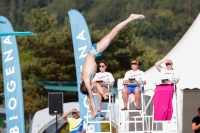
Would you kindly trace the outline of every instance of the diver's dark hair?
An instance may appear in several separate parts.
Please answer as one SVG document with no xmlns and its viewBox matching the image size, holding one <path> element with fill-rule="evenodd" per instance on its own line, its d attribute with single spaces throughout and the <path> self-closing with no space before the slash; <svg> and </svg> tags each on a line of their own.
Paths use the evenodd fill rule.
<svg viewBox="0 0 200 133">
<path fill-rule="evenodd" d="M 88 95 L 88 91 L 86 87 L 84 82 L 83 81 L 80 85 L 80 89 L 81 93 Z"/>
</svg>

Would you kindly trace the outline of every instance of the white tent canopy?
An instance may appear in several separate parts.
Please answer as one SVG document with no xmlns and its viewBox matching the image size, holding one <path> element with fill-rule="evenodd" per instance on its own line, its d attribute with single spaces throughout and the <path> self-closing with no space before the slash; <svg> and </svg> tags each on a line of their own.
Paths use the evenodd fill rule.
<svg viewBox="0 0 200 133">
<path fill-rule="evenodd" d="M 200 88 L 200 84 L 199 80 L 200 74 L 200 14 L 199 14 L 196 19 L 193 23 L 192 25 L 182 38 L 177 44 L 164 58 L 165 59 L 171 59 L 173 63 L 173 68 L 177 71 L 178 71 L 180 76 L 180 80 L 177 86 L 179 89 L 183 89 L 187 88 L 191 89 L 196 88 Z M 155 67 L 151 68 L 145 72 L 145 74 L 147 81 L 146 89 L 151 89 L 155 88 L 155 83 L 159 81 L 160 77 L 159 73 Z"/>
<path fill-rule="evenodd" d="M 182 122 L 183 106 L 183 89 L 187 89 L 185 88 L 191 89 L 196 88 L 200 88 L 200 84 L 199 80 L 200 74 L 200 45 L 200 14 L 199 14 L 196 19 L 193 23 L 191 27 L 189 29 L 181 39 L 175 46 L 163 59 L 171 59 L 173 63 L 173 68 L 178 72 L 180 76 L 180 80 L 178 84 L 177 85 L 177 94 L 178 110 L 178 114 L 179 128 L 181 132 L 182 130 L 182 126 L 183 120 Z M 145 89 L 155 89 L 155 83 L 161 82 L 160 81 L 160 74 L 155 67 L 154 65 L 153 67 L 146 71 L 145 74 L 147 82 Z M 174 105 L 175 99 L 173 99 L 173 105 L 174 110 L 173 115 L 175 115 L 176 108 Z M 163 67 L 166 64 L 162 64 Z"/>
</svg>

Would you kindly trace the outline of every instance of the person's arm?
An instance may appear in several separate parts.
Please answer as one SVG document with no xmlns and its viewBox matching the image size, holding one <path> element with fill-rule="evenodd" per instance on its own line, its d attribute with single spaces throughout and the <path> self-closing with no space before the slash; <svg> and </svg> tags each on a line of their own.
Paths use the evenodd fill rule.
<svg viewBox="0 0 200 133">
<path fill-rule="evenodd" d="M 114 86 L 114 81 L 110 82 L 110 85 L 113 86 Z"/>
<path fill-rule="evenodd" d="M 196 125 L 196 123 L 194 122 L 192 122 L 192 131 L 194 131 L 200 128 L 200 124 Z"/>
<path fill-rule="evenodd" d="M 179 81 L 180 77 L 178 72 L 175 72 L 175 79 L 176 85 Z"/>
<path fill-rule="evenodd" d="M 93 89 L 96 88 L 97 81 L 96 83 L 96 81 L 92 81 L 91 85 Z"/>
<path fill-rule="evenodd" d="M 179 81 L 179 79 L 175 79 L 175 80 L 176 85 Z"/>
<path fill-rule="evenodd" d="M 146 78 L 144 73 L 143 70 L 141 74 L 142 78 L 142 84 L 145 85 L 146 85 Z"/>
<path fill-rule="evenodd" d="M 111 87 L 112 86 L 114 86 L 114 78 L 112 74 L 110 72 L 109 74 L 109 78 Z"/>
<path fill-rule="evenodd" d="M 86 133 L 86 129 L 85 129 L 81 132 L 77 132 L 80 133 Z"/>
<path fill-rule="evenodd" d="M 155 63 L 156 70 L 157 69 L 160 73 L 161 69 L 161 64 L 165 62 L 165 60 L 161 60 Z"/>
<path fill-rule="evenodd" d="M 129 80 L 125 80 L 124 79 L 123 84 L 128 84 L 129 82 Z"/>
<path fill-rule="evenodd" d="M 96 83 L 98 73 L 97 72 L 92 80 L 92 83 Z"/>
<path fill-rule="evenodd" d="M 67 116 L 71 113 L 77 110 L 73 110 L 73 109 L 69 111 L 62 115 L 62 118 L 67 121 Z"/>
<path fill-rule="evenodd" d="M 85 128 L 82 132 L 82 133 L 86 133 L 86 129 Z"/>
<path fill-rule="evenodd" d="M 146 80 L 143 80 L 142 83 L 144 85 L 146 85 Z"/>
<path fill-rule="evenodd" d="M 146 80 L 142 80 L 142 84 L 145 85 L 146 85 Z M 134 79 L 133 83 L 141 83 L 139 81 L 135 80 Z M 130 84 L 130 81 L 129 82 Z"/>
<path fill-rule="evenodd" d="M 128 79 L 128 72 L 126 72 L 126 75 L 125 73 L 123 84 L 127 84 L 130 83 Z"/>
</svg>

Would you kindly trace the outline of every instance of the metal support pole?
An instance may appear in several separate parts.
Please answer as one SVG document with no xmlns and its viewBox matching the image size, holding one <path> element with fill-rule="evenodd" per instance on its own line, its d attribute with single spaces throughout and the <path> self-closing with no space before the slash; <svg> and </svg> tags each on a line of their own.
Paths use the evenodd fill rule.
<svg viewBox="0 0 200 133">
<path fill-rule="evenodd" d="M 56 117 L 56 132 L 54 133 L 57 133 L 58 126 L 57 119 L 57 114 Z"/>
</svg>

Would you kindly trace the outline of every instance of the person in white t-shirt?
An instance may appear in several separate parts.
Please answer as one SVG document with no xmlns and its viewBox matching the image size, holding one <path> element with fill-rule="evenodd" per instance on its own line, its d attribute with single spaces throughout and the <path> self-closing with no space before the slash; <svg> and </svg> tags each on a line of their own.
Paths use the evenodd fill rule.
<svg viewBox="0 0 200 133">
<path fill-rule="evenodd" d="M 103 85 L 105 86 L 100 85 L 103 83 L 105 84 L 105 83 L 110 85 L 111 88 L 114 84 L 114 79 L 111 73 L 110 72 L 106 72 L 107 64 L 108 63 L 104 60 L 101 60 L 99 64 L 99 68 L 100 72 L 96 73 L 94 78 L 92 80 L 95 90 L 96 88 L 96 92 L 98 95 L 98 106 L 97 111 L 100 112 L 101 110 L 101 104 L 103 96 L 105 98 L 103 99 L 108 99 L 108 95 L 107 97 L 108 92 L 108 88 L 107 87 L 109 86 Z"/>
<path fill-rule="evenodd" d="M 146 80 L 144 74 L 144 72 L 139 70 L 138 67 L 139 64 L 138 61 L 134 60 L 132 60 L 131 65 L 132 70 L 127 71 L 124 77 L 123 85 L 124 84 L 126 84 L 125 88 L 123 88 L 122 93 L 122 97 L 124 104 L 124 108 L 120 109 L 123 110 L 127 110 L 127 106 L 128 98 L 129 94 L 133 93 L 135 96 L 135 105 L 137 110 L 140 110 L 139 103 L 140 101 L 141 85 L 145 85 L 146 84 Z M 142 87 L 142 92 L 144 89 L 144 87 Z M 135 85 L 131 84 L 133 83 L 137 85 Z M 130 80 L 131 79 L 133 80 Z"/>
<path fill-rule="evenodd" d="M 75 109 L 73 109 L 69 111 L 62 115 L 62 118 L 68 122 L 69 124 L 69 133 L 86 133 L 86 124 L 84 120 L 80 118 L 77 110 Z M 72 117 L 70 118 L 68 118 L 68 116 L 71 112 L 72 113 Z"/>
<path fill-rule="evenodd" d="M 180 79 L 178 72 L 173 69 L 173 62 L 169 59 L 164 59 L 166 60 L 161 60 L 155 63 L 155 66 L 157 70 L 161 73 L 161 80 L 167 80 L 163 82 L 167 83 L 175 83 L 173 82 L 178 83 L 179 81 L 179 77 Z M 162 64 L 165 63 L 166 67 L 166 68 L 161 66 L 161 64 Z"/>
</svg>

